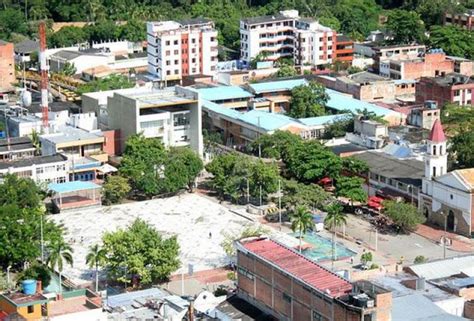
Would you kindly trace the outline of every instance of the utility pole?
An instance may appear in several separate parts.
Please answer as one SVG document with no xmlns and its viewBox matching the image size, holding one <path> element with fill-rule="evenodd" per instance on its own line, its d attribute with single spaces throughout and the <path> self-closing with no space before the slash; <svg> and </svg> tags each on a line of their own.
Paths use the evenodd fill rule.
<svg viewBox="0 0 474 321">
<path fill-rule="evenodd" d="M 443 258 L 446 259 L 446 242 L 447 226 L 447 215 L 443 215 L 445 214 L 442 212 L 441 213 L 444 217 L 444 228 L 443 245 Z"/>
<path fill-rule="evenodd" d="M 248 177 L 246 178 L 247 182 L 247 204 L 249 204 L 250 195 L 249 192 L 249 181 Z"/>
<path fill-rule="evenodd" d="M 279 214 L 279 219 L 280 229 L 281 231 L 282 225 L 282 218 L 281 201 L 281 179 L 279 179 L 278 182 L 278 190 L 279 190 L 278 194 L 278 198 Z"/>
<path fill-rule="evenodd" d="M 43 219 L 44 213 L 41 214 L 40 225 L 40 230 L 41 248 L 41 262 L 44 263 L 44 242 L 43 225 Z"/>
</svg>

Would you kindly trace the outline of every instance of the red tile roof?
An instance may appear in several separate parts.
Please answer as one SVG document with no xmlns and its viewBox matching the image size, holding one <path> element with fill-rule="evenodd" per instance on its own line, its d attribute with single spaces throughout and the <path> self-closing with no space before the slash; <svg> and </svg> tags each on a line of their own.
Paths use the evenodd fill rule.
<svg viewBox="0 0 474 321">
<path fill-rule="evenodd" d="M 255 255 L 272 263 L 290 275 L 305 282 L 321 292 L 324 292 L 332 297 L 337 297 L 351 292 L 352 286 L 350 282 L 324 268 L 294 251 L 276 242 L 269 239 L 259 239 L 241 243 L 247 250 Z"/>
<path fill-rule="evenodd" d="M 446 139 L 443 128 L 439 119 L 437 119 L 434 124 L 431 131 L 429 138 L 429 140 L 433 142 L 438 143 L 446 141 Z"/>
</svg>

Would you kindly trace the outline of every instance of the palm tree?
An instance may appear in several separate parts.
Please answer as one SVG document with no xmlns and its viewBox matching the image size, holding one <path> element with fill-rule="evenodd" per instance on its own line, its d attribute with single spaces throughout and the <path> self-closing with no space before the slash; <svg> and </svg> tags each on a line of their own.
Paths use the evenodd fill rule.
<svg viewBox="0 0 474 321">
<path fill-rule="evenodd" d="M 73 264 L 73 259 L 72 255 L 73 251 L 70 245 L 62 239 L 56 240 L 49 244 L 48 248 L 49 252 L 49 256 L 47 262 L 51 269 L 57 268 L 59 275 L 59 285 L 60 289 L 59 291 L 61 295 L 62 291 L 62 271 L 65 263 L 66 263 L 72 266 Z"/>
<path fill-rule="evenodd" d="M 299 231 L 299 250 L 301 254 L 301 249 L 303 234 L 313 229 L 314 225 L 313 218 L 311 213 L 305 205 L 301 205 L 296 207 L 296 209 L 291 217 L 291 229 L 295 232 Z"/>
<path fill-rule="evenodd" d="M 336 238 L 336 228 L 345 224 L 347 219 L 342 207 L 339 203 L 333 203 L 327 207 L 327 215 L 324 221 L 325 224 L 329 229 L 333 229 L 332 246 L 332 268 L 334 268 L 334 262 L 336 258 L 335 244 Z"/>
<path fill-rule="evenodd" d="M 106 255 L 105 249 L 102 248 L 101 249 L 97 243 L 96 245 L 94 245 L 89 248 L 89 252 L 86 257 L 86 263 L 91 269 L 95 267 L 95 292 L 98 292 L 98 281 L 99 283 L 98 275 L 99 267 L 104 265 L 105 259 L 105 253 Z"/>
</svg>

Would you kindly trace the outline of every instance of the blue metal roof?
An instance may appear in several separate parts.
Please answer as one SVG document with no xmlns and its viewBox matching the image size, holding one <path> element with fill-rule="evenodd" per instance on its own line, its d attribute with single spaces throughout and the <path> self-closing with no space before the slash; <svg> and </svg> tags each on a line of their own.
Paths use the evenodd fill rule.
<svg viewBox="0 0 474 321">
<path fill-rule="evenodd" d="M 379 116 L 385 116 L 394 112 L 388 109 L 378 106 L 374 104 L 362 101 L 351 97 L 336 91 L 330 89 L 326 89 L 326 93 L 329 95 L 329 99 L 326 105 L 329 109 L 330 108 L 334 109 L 338 111 L 349 111 L 353 113 L 357 113 L 357 110 L 362 110 L 367 109 L 368 112 L 372 112 Z"/>
<path fill-rule="evenodd" d="M 218 86 L 216 87 L 212 87 L 206 88 L 196 89 L 199 93 L 201 98 L 206 100 L 213 101 L 236 99 L 246 98 L 253 97 L 251 93 L 238 86 Z"/>
<path fill-rule="evenodd" d="M 101 186 L 91 182 L 79 181 L 71 181 L 73 182 L 59 183 L 51 183 L 48 185 L 48 189 L 56 193 L 66 193 L 84 190 L 87 190 L 101 188 Z"/>
<path fill-rule="evenodd" d="M 202 102 L 202 106 L 211 111 L 217 113 L 221 114 L 228 117 L 238 119 L 241 114 L 241 113 L 231 108 L 220 105 L 207 100 L 203 100 Z"/>
<path fill-rule="evenodd" d="M 296 122 L 296 120 L 285 115 L 256 110 L 252 110 L 248 112 L 243 114 L 239 118 L 239 120 L 250 124 L 254 126 L 259 127 L 267 131 L 271 131 L 276 130 L 282 127 Z"/>
<path fill-rule="evenodd" d="M 353 117 L 352 114 L 340 114 L 323 116 L 306 118 L 301 118 L 297 120 L 303 124 L 309 126 L 315 126 L 322 125 L 335 122 L 336 121 L 348 119 Z"/>
<path fill-rule="evenodd" d="M 268 92 L 279 91 L 284 91 L 291 90 L 295 87 L 309 83 L 304 79 L 291 79 L 289 80 L 284 80 L 268 82 L 257 83 L 249 84 L 249 87 L 257 94 Z"/>
</svg>

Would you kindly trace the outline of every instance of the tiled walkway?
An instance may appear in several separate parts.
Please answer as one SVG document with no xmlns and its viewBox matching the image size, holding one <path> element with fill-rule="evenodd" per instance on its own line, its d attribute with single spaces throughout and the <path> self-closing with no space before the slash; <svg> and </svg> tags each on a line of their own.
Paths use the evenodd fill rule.
<svg viewBox="0 0 474 321">
<path fill-rule="evenodd" d="M 452 243 L 449 249 L 460 252 L 470 252 L 474 251 L 474 240 L 467 238 L 451 232 L 446 232 L 447 238 L 451 239 Z M 415 233 L 428 239 L 436 243 L 440 243 L 443 236 L 445 232 L 442 230 L 438 229 L 422 224 L 416 229 Z"/>
</svg>

